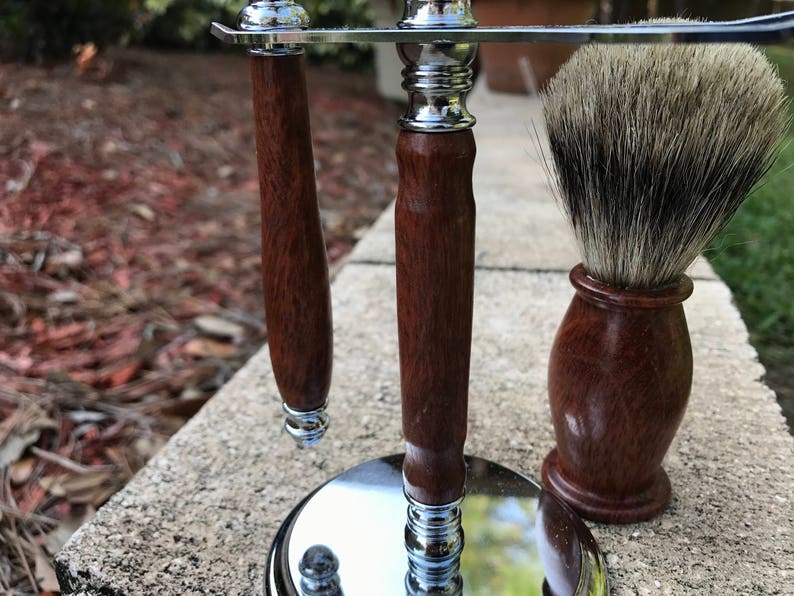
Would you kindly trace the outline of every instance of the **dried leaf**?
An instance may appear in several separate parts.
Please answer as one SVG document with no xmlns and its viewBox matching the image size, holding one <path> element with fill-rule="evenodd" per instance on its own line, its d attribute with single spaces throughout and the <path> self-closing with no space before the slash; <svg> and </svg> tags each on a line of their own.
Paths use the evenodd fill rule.
<svg viewBox="0 0 794 596">
<path fill-rule="evenodd" d="M 4 468 L 19 460 L 19 459 L 27 448 L 37 442 L 40 436 L 40 429 L 34 429 L 21 435 L 16 429 L 7 436 L 5 440 L 0 446 L 0 468 Z"/>
<path fill-rule="evenodd" d="M 49 295 L 48 298 L 51 301 L 60 304 L 75 304 L 79 301 L 79 297 L 77 293 L 72 290 L 57 290 Z"/>
<path fill-rule="evenodd" d="M 128 269 L 123 268 L 116 268 L 113 272 L 111 276 L 114 281 L 122 288 L 126 290 L 130 288 L 131 284 L 130 274 Z"/>
<path fill-rule="evenodd" d="M 77 411 L 69 411 L 65 415 L 79 425 L 86 422 L 96 422 L 104 420 L 108 418 L 108 414 L 102 412 L 82 410 Z"/>
<path fill-rule="evenodd" d="M 198 395 L 200 396 L 184 399 L 170 400 L 163 403 L 159 409 L 161 414 L 188 419 L 195 415 L 208 400 L 210 395 Z"/>
<path fill-rule="evenodd" d="M 203 315 L 194 319 L 193 323 L 201 333 L 213 337 L 224 339 L 237 340 L 243 337 L 244 333 L 244 328 L 240 325 L 214 315 Z"/>
<path fill-rule="evenodd" d="M 12 464 L 10 468 L 10 474 L 12 485 L 21 485 L 28 481 L 37 462 L 36 458 L 25 458 Z"/>
<path fill-rule="evenodd" d="M 38 484 L 45 490 L 52 495 L 58 497 L 65 497 L 66 492 L 61 483 L 66 475 L 61 474 L 59 475 L 42 477 L 38 480 Z"/>
<path fill-rule="evenodd" d="M 102 504 L 116 491 L 117 487 L 108 485 L 107 482 L 112 477 L 111 473 L 105 472 L 97 472 L 72 476 L 63 482 L 62 485 L 66 491 L 66 497 L 70 502 L 80 504 L 90 504 L 98 507 Z"/>
<path fill-rule="evenodd" d="M 48 417 L 47 413 L 41 407 L 34 403 L 29 403 L 26 407 L 17 410 L 10 416 L 0 422 L 0 440 L 5 441 L 12 434 L 25 435 L 33 430 L 57 429 L 58 425 L 55 421 Z"/>
<path fill-rule="evenodd" d="M 238 352 L 238 348 L 234 345 L 229 343 L 225 343 L 205 338 L 194 338 L 186 343 L 183 349 L 186 354 L 200 358 L 207 357 L 227 358 L 233 356 Z"/>
<path fill-rule="evenodd" d="M 224 165 L 217 168 L 217 173 L 218 177 L 223 178 L 228 178 L 232 176 L 236 171 L 234 167 L 230 165 Z"/>
<path fill-rule="evenodd" d="M 100 505 L 115 491 L 115 487 L 108 485 L 107 481 L 113 476 L 110 472 L 91 472 L 78 474 L 66 474 L 41 478 L 38 483 L 53 496 L 65 497 L 70 503 Z"/>
<path fill-rule="evenodd" d="M 142 362 L 138 360 L 119 364 L 109 369 L 101 371 L 96 383 L 104 386 L 113 388 L 122 386 L 131 381 L 142 367 Z"/>
<path fill-rule="evenodd" d="M 92 42 L 83 44 L 79 44 L 74 47 L 73 51 L 76 56 L 76 64 L 79 71 L 83 71 L 90 67 L 91 63 L 95 59 L 98 52 L 98 47 Z"/>
<path fill-rule="evenodd" d="M 136 455 L 144 462 L 145 462 L 152 458 L 166 443 L 166 439 L 158 435 L 149 435 L 147 436 L 140 437 L 133 443 L 132 448 Z"/>
<path fill-rule="evenodd" d="M 76 270 L 83 266 L 84 260 L 82 251 L 78 249 L 71 249 L 62 252 L 49 255 L 46 262 L 45 269 L 48 273 L 57 273 L 60 269 L 71 270 Z"/>
<path fill-rule="evenodd" d="M 94 516 L 96 512 L 95 508 L 91 506 L 87 506 L 82 513 L 77 515 L 73 514 L 69 515 L 59 523 L 57 527 L 48 533 L 45 538 L 45 545 L 49 554 L 54 555 L 60 550 L 79 527 L 88 521 Z"/>
<path fill-rule="evenodd" d="M 58 349 L 63 349 L 71 347 L 85 341 L 93 335 L 94 331 L 91 325 L 84 322 L 73 322 L 63 326 L 52 328 L 44 334 L 38 343 L 50 347 L 54 347 Z"/>
<path fill-rule="evenodd" d="M 62 480 L 61 485 L 68 495 L 78 494 L 95 488 L 101 485 L 111 478 L 111 472 L 92 472 L 81 474 L 69 474 Z"/>
<path fill-rule="evenodd" d="M 55 148 L 53 145 L 45 141 L 38 139 L 30 141 L 27 148 L 32 158 L 36 163 L 40 161 L 51 153 Z"/>
<path fill-rule="evenodd" d="M 60 592 L 60 587 L 56 577 L 55 572 L 50 560 L 41 548 L 37 548 L 35 555 L 35 569 L 34 573 L 40 591 L 47 592 Z"/>
<path fill-rule="evenodd" d="M 26 355 L 12 355 L 0 350 L 0 365 L 8 368 L 18 374 L 23 375 L 25 374 L 34 366 L 35 362 L 32 358 Z"/>
<path fill-rule="evenodd" d="M 153 209 L 147 205 L 139 203 L 137 204 L 133 204 L 129 206 L 130 212 L 144 220 L 150 222 L 156 220 L 156 215 Z"/>
</svg>

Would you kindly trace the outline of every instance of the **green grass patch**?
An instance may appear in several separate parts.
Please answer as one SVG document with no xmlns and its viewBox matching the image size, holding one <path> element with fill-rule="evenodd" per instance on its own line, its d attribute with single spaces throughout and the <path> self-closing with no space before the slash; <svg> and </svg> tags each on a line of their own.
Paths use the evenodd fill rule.
<svg viewBox="0 0 794 596">
<path fill-rule="evenodd" d="M 751 335 L 751 339 L 767 369 L 767 381 L 776 392 L 789 421 L 790 427 L 794 433 L 794 128 L 790 128 L 773 166 L 732 220 L 705 253 L 715 270 L 730 287 Z M 788 98 L 794 97 L 794 45 L 766 47 L 767 57 L 778 66 L 781 77 L 786 81 Z M 794 103 L 788 106 L 794 117 Z"/>
</svg>

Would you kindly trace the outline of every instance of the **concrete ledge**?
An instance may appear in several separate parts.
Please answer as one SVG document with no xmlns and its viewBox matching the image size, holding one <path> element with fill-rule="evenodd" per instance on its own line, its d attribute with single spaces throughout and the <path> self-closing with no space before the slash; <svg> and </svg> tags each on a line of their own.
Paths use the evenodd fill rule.
<svg viewBox="0 0 794 596">
<path fill-rule="evenodd" d="M 518 96 L 488 93 L 479 87 L 469 103 L 474 114 L 478 115 L 479 123 L 475 128 L 478 150 L 474 168 L 474 192 L 477 203 L 476 267 L 485 268 L 567 272 L 580 261 L 567 223 L 553 200 L 542 159 L 550 153 L 537 138 L 545 134 L 539 100 Z M 359 243 L 350 258 L 350 262 L 366 262 L 395 263 L 393 204 Z M 717 279 L 709 263 L 700 257 L 688 273 L 695 279 Z"/>
<path fill-rule="evenodd" d="M 385 238 L 390 216 L 387 212 L 338 276 L 333 286 L 336 361 L 331 394 L 333 426 L 319 449 L 299 450 L 281 431 L 280 402 L 265 350 L 256 355 L 169 443 L 162 452 L 73 537 L 56 559 L 64 590 L 89 594 L 262 594 L 265 558 L 274 535 L 284 516 L 312 488 L 352 465 L 401 450 L 394 270 Z M 653 522 L 623 527 L 592 526 L 606 555 L 614 594 L 794 594 L 794 445 L 771 391 L 759 380 L 764 374 L 727 288 L 716 279 L 699 279 L 686 306 L 695 360 L 695 377 L 689 409 L 665 464 L 675 490 L 671 507 Z M 570 258 L 551 255 L 552 271 L 535 250 L 517 250 L 512 262 L 505 257 L 519 230 L 490 225 L 511 217 L 527 224 L 519 234 L 530 242 L 546 233 L 548 215 L 534 215 L 538 200 L 507 206 L 506 192 L 489 192 L 489 183 L 480 183 L 478 237 L 480 256 L 476 279 L 468 451 L 537 477 L 543 457 L 554 443 L 546 398 L 546 366 L 552 338 L 573 292 L 566 278 Z M 486 96 L 476 112 L 485 131 L 478 136 L 480 155 L 503 148 L 498 97 Z M 559 249 L 565 237 L 551 236 L 539 245 Z M 517 154 L 512 169 L 524 167 Z M 507 191 L 517 195 L 523 191 L 512 185 Z M 492 115 L 495 129 L 485 127 Z"/>
</svg>

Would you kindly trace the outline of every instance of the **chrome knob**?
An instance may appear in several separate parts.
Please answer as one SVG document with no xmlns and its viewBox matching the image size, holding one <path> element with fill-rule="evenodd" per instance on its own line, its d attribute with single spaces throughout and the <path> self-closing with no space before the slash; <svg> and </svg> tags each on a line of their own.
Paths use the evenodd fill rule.
<svg viewBox="0 0 794 596">
<path fill-rule="evenodd" d="M 242 9 L 238 15 L 237 26 L 239 30 L 247 32 L 255 32 L 279 30 L 304 29 L 308 28 L 310 24 L 310 18 L 305 9 L 291 0 L 276 0 L 274 1 L 255 1 Z M 274 44 L 269 43 L 250 47 L 248 53 L 252 55 L 263 55 L 267 56 L 297 54 L 302 53 L 303 49 L 292 44 Z"/>
<path fill-rule="evenodd" d="M 302 596 L 342 596 L 340 581 L 338 574 L 339 563 L 338 559 L 331 549 L 324 545 L 313 545 L 305 551 L 299 563 L 299 569 L 301 576 L 300 584 Z"/>
</svg>

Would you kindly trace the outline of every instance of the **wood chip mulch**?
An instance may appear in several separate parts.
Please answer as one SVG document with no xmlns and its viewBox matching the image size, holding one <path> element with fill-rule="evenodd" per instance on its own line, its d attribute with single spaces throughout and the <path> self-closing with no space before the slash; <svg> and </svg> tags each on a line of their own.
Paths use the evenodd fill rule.
<svg viewBox="0 0 794 596">
<path fill-rule="evenodd" d="M 50 560 L 73 531 L 132 477 L 181 425 L 259 348 L 266 337 L 260 285 L 258 196 L 247 63 L 241 55 L 185 55 L 121 50 L 47 68 L 0 64 L 0 581 L 0 591 L 14 594 L 59 592 Z M 399 107 L 377 97 L 369 77 L 312 67 L 309 77 L 317 181 L 330 262 L 337 264 L 396 193 L 396 167 L 393 156 Z"/>
</svg>

